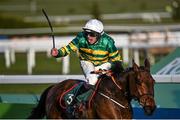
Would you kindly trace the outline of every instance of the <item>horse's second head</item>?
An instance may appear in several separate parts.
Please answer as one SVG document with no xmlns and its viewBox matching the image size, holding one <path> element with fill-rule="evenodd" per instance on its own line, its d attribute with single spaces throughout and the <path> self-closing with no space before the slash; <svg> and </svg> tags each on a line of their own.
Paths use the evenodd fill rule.
<svg viewBox="0 0 180 120">
<path fill-rule="evenodd" d="M 145 64 L 144 66 L 140 66 L 140 68 L 133 60 L 133 69 L 135 73 L 135 80 L 136 90 L 137 92 L 136 97 L 143 108 L 145 112 L 145 114 L 150 115 L 153 113 L 156 107 L 156 106 L 154 98 L 154 85 L 155 81 L 150 73 L 150 64 L 148 60 L 146 59 L 144 63 Z"/>
</svg>

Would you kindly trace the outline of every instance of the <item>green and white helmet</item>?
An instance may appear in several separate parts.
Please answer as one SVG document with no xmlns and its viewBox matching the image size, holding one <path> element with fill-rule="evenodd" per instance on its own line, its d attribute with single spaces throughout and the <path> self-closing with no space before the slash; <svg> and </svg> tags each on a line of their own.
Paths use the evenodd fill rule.
<svg viewBox="0 0 180 120">
<path fill-rule="evenodd" d="M 104 27 L 102 22 L 96 19 L 92 19 L 88 21 L 83 28 L 83 30 L 91 30 L 98 33 L 102 35 L 104 32 Z"/>
</svg>

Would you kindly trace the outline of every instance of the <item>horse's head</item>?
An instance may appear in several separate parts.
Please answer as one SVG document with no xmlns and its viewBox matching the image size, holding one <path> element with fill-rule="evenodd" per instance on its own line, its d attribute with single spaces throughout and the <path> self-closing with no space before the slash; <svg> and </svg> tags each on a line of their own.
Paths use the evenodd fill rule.
<svg viewBox="0 0 180 120">
<path fill-rule="evenodd" d="M 134 61 L 133 59 L 133 68 L 135 79 L 135 86 L 136 92 L 135 96 L 138 100 L 139 102 L 142 106 L 145 112 L 145 114 L 150 115 L 153 113 L 156 107 L 155 101 L 154 98 L 154 85 L 155 81 L 150 73 L 150 64 L 148 60 L 147 58 L 144 63 L 144 66 L 140 66 L 140 68 Z"/>
</svg>

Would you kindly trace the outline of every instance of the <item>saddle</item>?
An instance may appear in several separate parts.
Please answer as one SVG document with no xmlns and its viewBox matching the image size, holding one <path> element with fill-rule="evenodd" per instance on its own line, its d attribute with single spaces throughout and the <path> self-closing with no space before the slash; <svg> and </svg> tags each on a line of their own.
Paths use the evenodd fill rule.
<svg viewBox="0 0 180 120">
<path fill-rule="evenodd" d="M 87 89 L 83 86 L 85 86 L 84 84 L 88 85 L 84 82 L 81 82 L 77 83 L 72 86 L 62 94 L 61 95 L 61 96 L 59 100 L 60 106 L 65 110 L 68 117 L 71 118 L 78 118 L 80 114 L 81 115 L 83 111 L 83 110 L 87 109 L 87 105 L 83 100 L 84 95 L 82 98 L 80 98 L 76 97 L 82 94 L 86 91 L 88 91 L 84 89 Z"/>
<path fill-rule="evenodd" d="M 71 116 L 70 118 L 78 118 L 80 117 L 78 116 L 83 114 L 83 111 L 87 110 L 86 109 L 91 107 L 91 102 L 95 94 L 101 80 L 102 79 L 99 79 L 96 84 L 94 88 L 91 88 L 89 84 L 89 86 L 91 90 L 92 91 L 87 90 L 84 86 L 88 85 L 84 82 L 80 82 L 75 84 L 67 90 L 62 94 L 61 95 L 59 102 L 61 107 L 65 110 L 67 114 L 70 114 L 67 116 Z M 102 70 L 100 71 L 93 71 L 92 74 L 99 74 L 101 75 L 106 74 L 107 76 L 111 76 L 111 72 L 107 71 L 102 71 Z M 80 94 L 80 97 L 82 93 L 84 93 L 85 92 L 89 92 L 90 96 L 86 95 L 88 96 L 82 96 L 82 98 L 80 98 L 80 101 L 78 97 Z M 85 98 L 87 101 L 84 100 L 84 97 L 87 97 Z M 75 117 L 76 116 L 78 117 Z"/>
<path fill-rule="evenodd" d="M 80 90 L 84 83 L 85 82 L 79 82 L 81 83 L 77 83 L 72 86 L 67 90 L 62 93 L 59 101 L 61 107 L 65 109 L 69 106 L 73 104 L 74 102 L 75 97 L 79 94 L 80 94 L 81 90 Z"/>
</svg>

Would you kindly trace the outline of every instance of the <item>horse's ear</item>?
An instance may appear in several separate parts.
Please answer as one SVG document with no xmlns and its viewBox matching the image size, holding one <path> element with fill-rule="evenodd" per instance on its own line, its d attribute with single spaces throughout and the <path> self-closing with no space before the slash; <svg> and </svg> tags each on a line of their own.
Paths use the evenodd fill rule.
<svg viewBox="0 0 180 120">
<path fill-rule="evenodd" d="M 144 62 L 145 68 L 148 68 L 146 69 L 150 70 L 150 63 L 148 59 L 146 58 Z"/>
<path fill-rule="evenodd" d="M 133 66 L 134 71 L 138 71 L 138 66 L 135 62 L 134 59 L 132 60 Z"/>
</svg>

